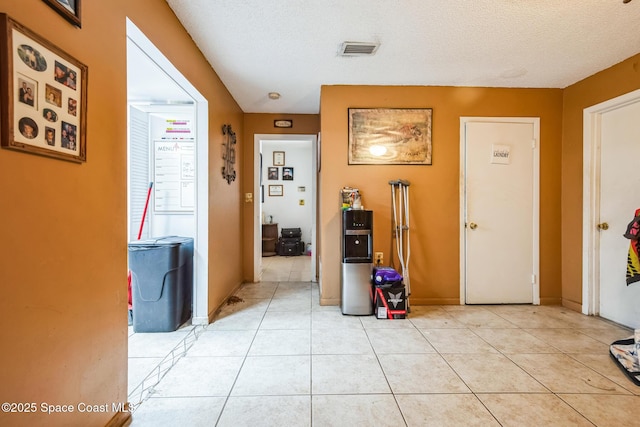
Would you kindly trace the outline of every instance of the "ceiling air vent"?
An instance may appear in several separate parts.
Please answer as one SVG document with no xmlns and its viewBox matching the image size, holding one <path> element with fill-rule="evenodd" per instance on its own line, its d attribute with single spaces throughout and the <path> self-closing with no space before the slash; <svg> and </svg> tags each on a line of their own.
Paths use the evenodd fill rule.
<svg viewBox="0 0 640 427">
<path fill-rule="evenodd" d="M 340 47 L 339 54 L 342 56 L 361 56 L 374 55 L 380 45 L 377 43 L 351 42 L 343 42 Z"/>
</svg>

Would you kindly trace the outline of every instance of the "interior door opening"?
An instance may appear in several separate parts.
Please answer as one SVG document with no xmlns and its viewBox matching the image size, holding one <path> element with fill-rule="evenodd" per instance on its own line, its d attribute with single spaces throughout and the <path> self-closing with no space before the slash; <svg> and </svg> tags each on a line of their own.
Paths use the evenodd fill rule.
<svg viewBox="0 0 640 427">
<path fill-rule="evenodd" d="M 195 174 L 193 181 L 193 216 L 188 222 L 183 218 L 174 216 L 171 221 L 164 221 L 157 217 L 148 224 L 147 232 L 151 233 L 158 232 L 176 234 L 187 232 L 187 228 L 193 229 L 194 247 L 194 276 L 192 324 L 208 324 L 208 146 L 208 102 L 197 90 L 131 21 L 127 19 L 127 82 L 128 102 L 137 113 L 148 114 L 150 124 L 145 129 L 150 132 L 153 117 L 162 120 L 163 115 L 175 114 L 194 118 L 192 125 L 195 152 L 194 159 Z M 128 195 L 128 241 L 134 233 L 130 230 L 134 224 L 137 231 L 141 218 L 138 212 L 133 212 L 132 194 Z M 132 144 L 128 143 L 128 174 L 132 174 Z M 149 169 L 147 176 L 141 179 L 146 187 L 153 174 Z M 153 136 L 149 133 L 147 137 L 150 147 L 154 144 Z M 132 189 L 128 188 L 130 194 Z"/>
<path fill-rule="evenodd" d="M 253 282 L 261 281 L 263 244 L 262 237 L 262 223 L 277 222 L 280 234 L 282 228 L 302 228 L 302 239 L 305 243 L 305 254 L 309 243 L 311 270 L 309 280 L 317 281 L 316 253 L 317 171 L 317 135 L 295 135 L 255 134 L 254 139 L 254 208 L 254 251 Z"/>
</svg>

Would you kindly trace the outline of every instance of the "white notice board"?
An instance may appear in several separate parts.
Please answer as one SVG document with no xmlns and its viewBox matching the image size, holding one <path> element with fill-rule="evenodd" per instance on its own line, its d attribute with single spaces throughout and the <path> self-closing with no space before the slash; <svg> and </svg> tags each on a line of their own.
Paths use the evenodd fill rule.
<svg viewBox="0 0 640 427">
<path fill-rule="evenodd" d="M 156 213 L 186 213 L 194 211 L 195 199 L 195 142 L 191 140 L 155 140 L 154 145 L 154 205 Z"/>
</svg>

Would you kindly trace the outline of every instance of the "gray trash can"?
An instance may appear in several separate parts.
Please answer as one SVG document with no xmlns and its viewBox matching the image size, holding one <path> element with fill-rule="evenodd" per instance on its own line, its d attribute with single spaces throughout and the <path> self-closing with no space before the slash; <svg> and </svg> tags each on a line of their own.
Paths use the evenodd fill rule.
<svg viewBox="0 0 640 427">
<path fill-rule="evenodd" d="M 194 251 L 193 238 L 174 236 L 165 236 L 132 242 L 128 244 L 129 266 L 131 273 L 133 324 L 134 332 L 169 332 L 174 331 L 182 324 L 190 319 L 192 311 L 193 277 L 193 261 Z"/>
</svg>

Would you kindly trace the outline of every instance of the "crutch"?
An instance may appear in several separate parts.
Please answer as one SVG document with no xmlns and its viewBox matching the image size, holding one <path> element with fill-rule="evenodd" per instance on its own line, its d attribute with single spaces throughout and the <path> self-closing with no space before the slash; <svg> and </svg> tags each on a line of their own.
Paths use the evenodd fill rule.
<svg viewBox="0 0 640 427">
<path fill-rule="evenodd" d="M 409 271 L 410 248 L 409 221 L 409 181 L 399 179 L 388 181 L 391 186 L 392 230 L 390 256 L 391 266 L 396 268 L 393 261 L 394 241 L 398 260 L 406 289 L 407 311 L 410 312 L 409 297 L 411 293 Z"/>
</svg>

